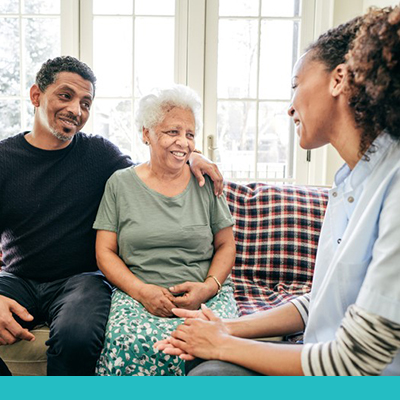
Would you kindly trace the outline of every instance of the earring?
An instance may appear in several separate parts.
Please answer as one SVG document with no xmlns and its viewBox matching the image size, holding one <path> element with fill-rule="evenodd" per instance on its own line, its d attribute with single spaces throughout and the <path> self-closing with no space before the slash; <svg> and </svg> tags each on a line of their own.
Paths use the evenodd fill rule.
<svg viewBox="0 0 400 400">
<path fill-rule="evenodd" d="M 145 145 L 149 146 L 151 144 L 149 143 L 151 142 L 147 141 L 146 140 Z"/>
</svg>

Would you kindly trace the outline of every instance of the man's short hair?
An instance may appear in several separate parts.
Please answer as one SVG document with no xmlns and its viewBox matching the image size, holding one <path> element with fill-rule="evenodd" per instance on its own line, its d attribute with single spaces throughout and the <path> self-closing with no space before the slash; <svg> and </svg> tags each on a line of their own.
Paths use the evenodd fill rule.
<svg viewBox="0 0 400 400">
<path fill-rule="evenodd" d="M 96 78 L 93 72 L 90 67 L 86 64 L 75 58 L 71 56 L 63 56 L 50 59 L 42 65 L 39 71 L 36 76 L 36 83 L 41 91 L 44 93 L 47 87 L 55 82 L 59 73 L 64 72 L 70 72 L 75 73 L 81 76 L 82 78 L 91 82 L 93 86 L 93 92 L 95 92 L 95 88 Z"/>
</svg>

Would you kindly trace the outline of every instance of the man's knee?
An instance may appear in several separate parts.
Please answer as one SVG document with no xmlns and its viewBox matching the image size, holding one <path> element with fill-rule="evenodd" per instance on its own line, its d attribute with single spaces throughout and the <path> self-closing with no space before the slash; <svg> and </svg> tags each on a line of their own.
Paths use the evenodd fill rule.
<svg viewBox="0 0 400 400">
<path fill-rule="evenodd" d="M 103 344 L 106 319 L 105 321 L 94 323 L 90 318 L 85 321 L 78 319 L 71 318 L 68 322 L 64 319 L 61 321 L 54 320 L 50 327 L 50 338 L 46 343 L 49 347 L 47 352 L 48 358 L 48 375 L 93 375 L 96 363 L 100 355 Z"/>
<path fill-rule="evenodd" d="M 64 290 L 64 295 L 55 301 L 51 315 L 50 328 L 51 331 L 50 340 L 54 337 L 66 343 L 70 343 L 70 346 L 85 346 L 96 340 L 103 340 L 103 336 L 109 313 L 111 298 L 111 291 L 109 286 L 100 276 L 82 276 L 68 283 Z"/>
<path fill-rule="evenodd" d="M 74 279 L 66 285 L 63 295 L 54 302 L 52 309 L 50 327 L 50 337 L 47 343 L 49 347 L 48 354 L 48 374 L 67 375 L 73 374 L 84 375 L 93 374 L 95 365 L 103 344 L 105 328 L 109 312 L 111 296 L 111 290 L 101 277 L 87 276 L 82 279 Z"/>
</svg>

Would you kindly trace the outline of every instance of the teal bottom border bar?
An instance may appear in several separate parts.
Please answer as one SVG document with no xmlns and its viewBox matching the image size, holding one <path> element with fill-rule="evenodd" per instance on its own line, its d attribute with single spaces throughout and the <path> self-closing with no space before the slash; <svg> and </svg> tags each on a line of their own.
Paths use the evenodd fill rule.
<svg viewBox="0 0 400 400">
<path fill-rule="evenodd" d="M 328 378 L 306 377 L 0 377 L 0 400 L 15 400 L 33 398 L 45 398 L 57 400 L 104 399 L 175 400 L 190 400 L 195 399 L 210 400 L 214 399 L 223 400 L 269 399 L 273 400 L 294 399 L 321 400 L 327 397 L 340 400 L 349 399 L 387 399 L 399 397 L 400 377 L 336 377 Z"/>
</svg>

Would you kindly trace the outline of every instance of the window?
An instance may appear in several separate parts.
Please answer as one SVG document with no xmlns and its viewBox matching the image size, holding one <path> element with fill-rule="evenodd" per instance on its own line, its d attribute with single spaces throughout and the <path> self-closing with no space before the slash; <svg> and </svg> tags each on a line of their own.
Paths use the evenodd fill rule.
<svg viewBox="0 0 400 400">
<path fill-rule="evenodd" d="M 34 81 L 34 75 L 44 61 L 60 54 L 61 47 L 60 30 L 61 19 L 60 14 L 60 1 L 48 0 L 0 0 L 0 130 L 0 139 L 17 133 L 31 125 L 33 114 L 33 108 L 29 100 L 29 89 Z"/>
<path fill-rule="evenodd" d="M 226 179 L 245 181 L 293 181 L 295 169 L 294 161 L 295 142 L 293 125 L 287 115 L 291 94 L 291 72 L 300 52 L 300 36 L 303 13 L 309 11 L 310 2 L 298 0 L 221 0 L 207 2 L 211 6 L 208 13 L 207 43 L 211 43 L 205 55 L 210 58 L 206 72 L 206 86 L 206 103 L 214 105 L 206 111 L 205 117 L 206 147 L 209 151 L 209 156 L 217 161 Z"/>
<path fill-rule="evenodd" d="M 136 130 L 134 119 L 136 101 L 154 87 L 163 86 L 174 82 L 175 44 L 175 0 L 137 0 L 133 1 L 119 0 L 94 0 L 86 3 L 82 13 L 86 33 L 82 37 L 82 41 L 90 41 L 83 46 L 90 50 L 81 56 L 93 67 L 98 80 L 96 96 L 91 121 L 93 132 L 105 136 L 118 145 L 122 151 L 131 155 L 134 160 L 145 160 L 148 156 L 148 148 L 144 146 L 140 135 Z"/>
<path fill-rule="evenodd" d="M 28 90 L 34 81 L 34 75 L 44 61 L 60 54 L 70 54 L 89 64 L 98 78 L 96 100 L 85 131 L 102 135 L 110 139 L 135 160 L 140 161 L 148 159 L 148 150 L 135 128 L 134 117 L 137 100 L 153 87 L 164 86 L 173 82 L 187 84 L 198 92 L 204 103 L 204 135 L 197 138 L 197 146 L 209 157 L 217 161 L 227 179 L 246 181 L 260 180 L 291 181 L 298 178 L 299 165 L 292 124 L 286 114 L 291 95 L 290 86 L 291 69 L 304 45 L 314 38 L 314 5 L 325 0 L 160 0 L 0 0 L 0 139 L 32 127 L 33 108 L 30 103 Z"/>
</svg>

